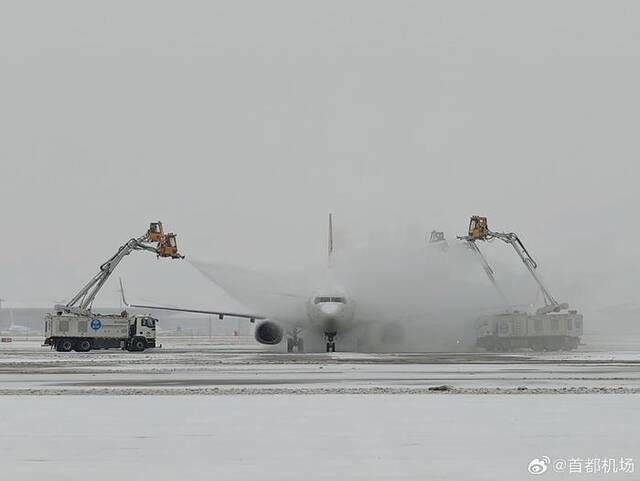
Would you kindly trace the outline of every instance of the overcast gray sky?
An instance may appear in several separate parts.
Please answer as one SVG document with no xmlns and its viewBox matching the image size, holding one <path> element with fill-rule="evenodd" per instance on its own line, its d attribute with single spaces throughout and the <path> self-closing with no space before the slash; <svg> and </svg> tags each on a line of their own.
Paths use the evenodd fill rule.
<svg viewBox="0 0 640 481">
<path fill-rule="evenodd" d="M 637 219 L 640 93 L 640 3 L 628 1 L 450 2 L 409 1 L 237 2 L 84 1 L 28 2 L 3 0 L 0 4 L 0 203 L 1 207 L 0 296 L 11 301 L 44 305 L 72 294 L 123 241 L 145 230 L 149 220 L 160 219 L 178 234 L 184 253 L 194 258 L 263 267 L 295 267 L 324 259 L 327 211 L 334 211 L 341 232 L 414 227 L 419 231 L 441 228 L 451 236 L 465 231 L 470 214 L 486 214 L 495 229 L 516 230 L 526 240 L 556 290 L 600 304 L 637 301 L 640 224 Z M 158 300 L 213 303 L 219 294 L 185 263 L 161 264 L 150 255 L 128 258 L 121 271 L 138 294 Z M 107 304 L 117 301 L 113 285 L 103 298 Z"/>
</svg>

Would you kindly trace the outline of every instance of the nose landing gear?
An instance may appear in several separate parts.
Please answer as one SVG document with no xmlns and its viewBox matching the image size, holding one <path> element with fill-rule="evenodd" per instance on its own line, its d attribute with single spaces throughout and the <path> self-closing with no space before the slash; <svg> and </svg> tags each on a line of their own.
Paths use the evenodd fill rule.
<svg viewBox="0 0 640 481">
<path fill-rule="evenodd" d="M 326 352 L 335 352 L 336 347 L 335 346 L 335 341 L 334 341 L 336 334 L 335 332 L 327 332 L 326 331 L 325 336 L 327 339 L 326 348 Z"/>
</svg>

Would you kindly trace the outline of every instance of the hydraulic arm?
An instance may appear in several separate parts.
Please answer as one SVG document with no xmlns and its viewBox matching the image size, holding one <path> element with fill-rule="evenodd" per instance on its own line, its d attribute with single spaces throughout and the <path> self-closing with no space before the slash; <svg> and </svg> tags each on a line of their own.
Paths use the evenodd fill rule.
<svg viewBox="0 0 640 481">
<path fill-rule="evenodd" d="M 467 247 L 473 251 L 478 258 L 487 276 L 499 295 L 506 307 L 509 309 L 510 307 L 509 301 L 496 280 L 494 272 L 479 248 L 475 242 L 471 240 L 467 240 Z M 444 232 L 433 230 L 430 235 L 429 242 L 437 246 L 444 251 L 448 250 L 449 246 L 445 237 Z"/>
<path fill-rule="evenodd" d="M 537 264 L 527 250 L 523 243 L 515 233 L 508 233 L 494 232 L 489 230 L 486 217 L 472 216 L 470 222 L 468 235 L 457 238 L 467 241 L 475 251 L 479 253 L 481 258 L 484 259 L 475 242 L 479 240 L 486 241 L 490 241 L 494 239 L 498 239 L 512 246 L 527 268 L 533 278 L 538 285 L 543 295 L 545 306 L 537 310 L 541 314 L 552 312 L 556 312 L 568 308 L 568 304 L 564 303 L 558 303 L 546 287 L 536 272 Z M 495 284 L 495 279 L 492 279 L 492 270 L 490 275 L 486 268 L 484 269 Z M 485 259 L 484 264 L 491 270 Z"/>
<path fill-rule="evenodd" d="M 148 251 L 156 254 L 158 258 L 167 257 L 174 259 L 180 259 L 185 257 L 178 253 L 176 235 L 172 233 L 164 234 L 162 222 L 152 222 L 146 234 L 137 238 L 133 238 L 120 247 L 114 255 L 100 266 L 98 273 L 65 305 L 57 305 L 53 308 L 59 313 L 71 313 L 81 315 L 88 315 L 91 311 L 92 304 L 99 292 L 121 261 L 133 251 Z"/>
<path fill-rule="evenodd" d="M 477 256 L 487 276 L 494 287 L 498 293 L 501 299 L 507 308 L 510 308 L 510 304 L 506 296 L 500 287 L 497 281 L 493 270 L 487 261 L 485 257 L 477 245 L 474 241 L 467 241 L 469 247 Z"/>
</svg>

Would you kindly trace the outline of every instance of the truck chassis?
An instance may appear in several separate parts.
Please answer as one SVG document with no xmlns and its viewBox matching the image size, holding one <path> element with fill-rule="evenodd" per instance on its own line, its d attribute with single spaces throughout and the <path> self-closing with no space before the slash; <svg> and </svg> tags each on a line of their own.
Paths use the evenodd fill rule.
<svg viewBox="0 0 640 481">
<path fill-rule="evenodd" d="M 52 347 L 58 352 L 68 352 L 73 350 L 77 352 L 87 352 L 93 350 L 118 348 L 130 351 L 143 351 L 148 348 L 156 348 L 156 341 L 155 337 L 157 320 L 149 316 L 139 316 L 127 317 L 126 312 L 121 315 L 99 315 L 85 316 L 48 314 L 45 319 L 45 339 L 44 344 Z"/>
</svg>

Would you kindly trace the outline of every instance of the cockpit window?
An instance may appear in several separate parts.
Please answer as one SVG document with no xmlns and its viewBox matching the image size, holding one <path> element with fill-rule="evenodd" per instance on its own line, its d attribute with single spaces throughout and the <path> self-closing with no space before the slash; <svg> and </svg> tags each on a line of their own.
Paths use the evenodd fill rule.
<svg viewBox="0 0 640 481">
<path fill-rule="evenodd" d="M 325 303 L 329 302 L 346 304 L 346 301 L 344 297 L 316 297 L 314 300 L 314 304 Z"/>
</svg>

